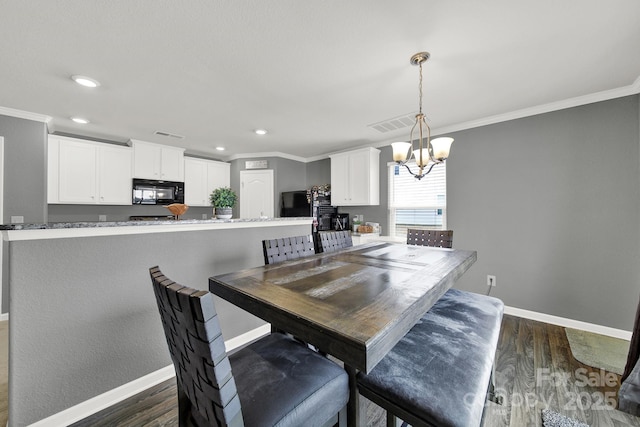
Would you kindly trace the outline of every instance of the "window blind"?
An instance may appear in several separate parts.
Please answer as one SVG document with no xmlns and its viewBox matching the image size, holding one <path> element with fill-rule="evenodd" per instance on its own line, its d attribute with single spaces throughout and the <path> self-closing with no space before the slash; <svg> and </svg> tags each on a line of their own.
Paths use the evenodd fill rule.
<svg viewBox="0 0 640 427">
<path fill-rule="evenodd" d="M 420 180 L 418 180 L 408 172 L 404 166 L 394 165 L 390 166 L 391 187 L 389 205 L 393 208 L 446 208 L 446 163 L 442 163 L 434 166 L 431 172 Z M 414 173 L 418 171 L 417 165 L 413 161 L 407 164 Z"/>
</svg>

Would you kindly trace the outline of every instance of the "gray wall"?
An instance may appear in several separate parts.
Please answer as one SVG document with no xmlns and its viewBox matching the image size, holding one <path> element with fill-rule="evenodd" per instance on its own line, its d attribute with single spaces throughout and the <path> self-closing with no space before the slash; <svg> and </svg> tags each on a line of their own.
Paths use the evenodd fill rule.
<svg viewBox="0 0 640 427">
<path fill-rule="evenodd" d="M 5 150 L 4 167 L 4 207 L 3 218 L 5 223 L 10 223 L 11 216 L 24 216 L 24 223 L 42 223 L 46 221 L 47 214 L 46 195 L 46 182 L 47 160 L 46 154 L 47 134 L 46 123 L 0 115 L 0 136 L 4 137 Z"/>
<path fill-rule="evenodd" d="M 306 179 L 309 187 L 316 185 L 331 184 L 330 158 L 324 159 L 307 163 L 306 168 Z"/>
<path fill-rule="evenodd" d="M 176 232 L 121 236 L 90 237 L 10 242 L 10 284 L 12 293 L 9 352 L 9 387 L 10 426 L 25 426 L 171 364 L 170 359 L 148 273 L 148 267 L 159 265 L 167 276 L 185 285 L 208 290 L 208 277 L 263 264 L 261 240 L 308 233 L 309 225 L 203 231 Z M 216 304 L 224 336 L 226 340 L 265 324 L 260 320 L 216 297 Z"/>
<path fill-rule="evenodd" d="M 149 215 L 166 216 L 171 214 L 165 207 L 161 206 L 138 205 L 132 206 L 90 205 L 70 205 L 50 204 L 48 207 L 48 222 L 95 222 L 99 220 L 99 215 L 106 215 L 107 221 L 127 221 L 131 215 Z M 186 219 L 203 219 L 202 214 L 206 215 L 209 220 L 212 217 L 213 211 L 212 207 L 195 207 L 191 206 L 187 212 L 179 218 Z"/>
<path fill-rule="evenodd" d="M 46 193 L 46 154 L 47 132 L 46 123 L 0 115 L 0 136 L 4 136 L 4 156 L 3 221 L 10 224 L 11 216 L 24 216 L 24 223 L 44 223 L 47 216 Z M 3 277 L 1 313 L 9 313 L 9 287 Z"/>
<path fill-rule="evenodd" d="M 454 247 L 478 250 L 478 261 L 457 284 L 460 288 L 484 292 L 487 273 L 496 275 L 497 286 L 492 293 L 511 306 L 631 331 L 639 294 L 640 273 L 639 112 L 637 95 L 454 133 L 455 140 L 448 166 L 448 223 L 454 232 Z"/>
</svg>

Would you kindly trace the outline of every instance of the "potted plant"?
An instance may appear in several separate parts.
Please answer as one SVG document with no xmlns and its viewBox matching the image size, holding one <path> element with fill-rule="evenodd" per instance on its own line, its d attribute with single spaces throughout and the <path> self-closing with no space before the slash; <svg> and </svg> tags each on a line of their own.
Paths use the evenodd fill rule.
<svg viewBox="0 0 640 427">
<path fill-rule="evenodd" d="M 220 187 L 211 192 L 210 197 L 210 202 L 213 207 L 216 218 L 221 219 L 230 219 L 232 216 L 232 209 L 237 200 L 237 196 L 235 192 L 228 187 Z"/>
</svg>

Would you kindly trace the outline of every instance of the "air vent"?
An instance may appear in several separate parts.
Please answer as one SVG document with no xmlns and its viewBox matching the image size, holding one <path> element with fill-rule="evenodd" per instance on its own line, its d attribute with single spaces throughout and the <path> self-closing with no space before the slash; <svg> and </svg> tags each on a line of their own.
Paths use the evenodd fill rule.
<svg viewBox="0 0 640 427">
<path fill-rule="evenodd" d="M 184 136 L 173 134 L 167 132 L 159 131 L 155 131 L 154 134 L 161 136 L 178 139 L 184 139 Z"/>
<path fill-rule="evenodd" d="M 413 126 L 415 122 L 415 113 L 405 115 L 390 119 L 385 120 L 380 122 L 368 125 L 370 127 L 382 133 L 384 133 Z"/>
</svg>

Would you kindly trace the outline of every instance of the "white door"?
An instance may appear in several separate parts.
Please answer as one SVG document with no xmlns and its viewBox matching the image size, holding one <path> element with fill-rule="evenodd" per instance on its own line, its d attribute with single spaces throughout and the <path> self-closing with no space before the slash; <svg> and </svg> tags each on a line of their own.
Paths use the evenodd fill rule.
<svg viewBox="0 0 640 427">
<path fill-rule="evenodd" d="M 250 171 L 240 171 L 240 218 L 274 217 L 274 177 L 273 170 L 255 170 Z"/>
</svg>

